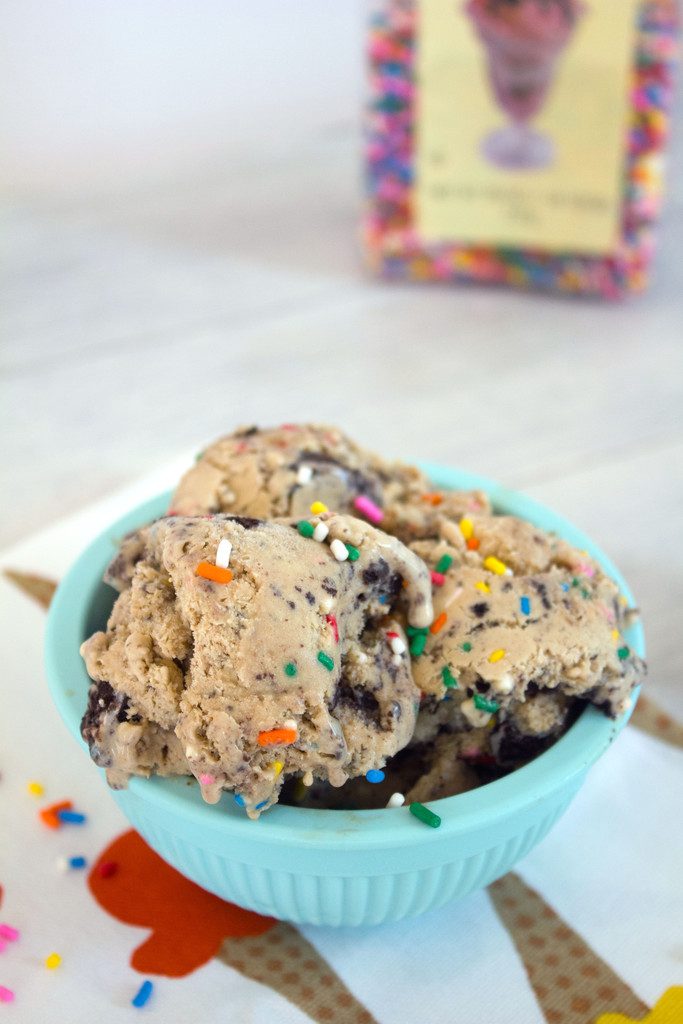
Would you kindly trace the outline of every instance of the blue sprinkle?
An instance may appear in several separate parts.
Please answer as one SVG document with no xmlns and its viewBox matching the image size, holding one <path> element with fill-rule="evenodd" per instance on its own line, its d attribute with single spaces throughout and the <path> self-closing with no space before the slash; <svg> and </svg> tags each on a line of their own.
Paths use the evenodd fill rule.
<svg viewBox="0 0 683 1024">
<path fill-rule="evenodd" d="M 366 780 L 371 783 L 380 783 L 385 779 L 385 774 L 382 770 L 376 769 L 370 769 L 366 774 Z"/>
<path fill-rule="evenodd" d="M 138 991 L 131 1001 L 133 1006 L 140 1008 L 146 1005 L 153 991 L 153 983 L 149 980 L 145 980 L 140 987 Z"/>
<path fill-rule="evenodd" d="M 70 858 L 68 862 L 70 868 L 75 869 L 81 869 L 86 867 L 87 863 L 86 858 L 82 856 L 75 856 Z"/>
<path fill-rule="evenodd" d="M 241 807 L 245 807 L 246 805 L 243 797 L 239 794 L 234 794 L 234 800 L 237 805 Z"/>
<path fill-rule="evenodd" d="M 380 604 L 384 604 L 383 605 L 387 603 L 387 596 L 385 595 L 380 595 L 378 600 Z"/>
<path fill-rule="evenodd" d="M 520 604 L 521 612 L 525 615 L 530 615 L 531 605 L 530 600 L 528 596 L 522 596 L 520 599 Z"/>
<path fill-rule="evenodd" d="M 265 800 L 257 804 L 255 809 L 259 810 L 266 806 L 269 800 Z"/>
<path fill-rule="evenodd" d="M 565 583 L 562 583 L 561 585 L 561 589 L 565 592 L 567 592 L 570 588 L 569 589 L 569 584 Z"/>
<path fill-rule="evenodd" d="M 86 821 L 86 815 L 68 810 L 61 810 L 57 812 L 57 816 L 60 821 L 65 823 L 82 824 Z"/>
</svg>

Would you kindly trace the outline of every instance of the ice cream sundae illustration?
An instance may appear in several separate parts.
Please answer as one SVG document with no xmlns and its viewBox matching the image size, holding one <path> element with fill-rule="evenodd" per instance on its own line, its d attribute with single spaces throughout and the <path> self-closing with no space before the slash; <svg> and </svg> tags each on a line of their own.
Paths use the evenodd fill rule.
<svg viewBox="0 0 683 1024">
<path fill-rule="evenodd" d="M 552 85 L 558 60 L 571 38 L 577 23 L 586 8 L 580 0 L 467 0 L 466 11 L 474 24 L 487 53 L 489 78 L 497 101 L 510 119 L 508 124 L 488 135 L 482 145 L 483 154 L 496 166 L 506 169 L 527 169 L 547 167 L 554 159 L 553 140 L 530 127 L 530 122 L 542 108 Z"/>
</svg>

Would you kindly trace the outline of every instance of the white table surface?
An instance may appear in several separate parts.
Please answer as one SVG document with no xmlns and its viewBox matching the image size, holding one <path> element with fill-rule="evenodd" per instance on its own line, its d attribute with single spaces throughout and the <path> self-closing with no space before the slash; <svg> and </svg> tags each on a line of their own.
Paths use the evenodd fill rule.
<svg viewBox="0 0 683 1024">
<path fill-rule="evenodd" d="M 88 138 L 71 139 L 66 113 L 68 153 L 26 144 L 10 181 L 4 215 L 0 431 L 7 445 L 0 469 L 0 543 L 11 543 L 240 423 L 311 419 L 332 421 L 386 455 L 447 461 L 487 474 L 555 506 L 593 535 L 617 561 L 639 596 L 650 644 L 653 683 L 665 705 L 681 704 L 680 608 L 683 601 L 683 262 L 679 255 L 683 232 L 682 119 L 679 115 L 654 284 L 647 295 L 614 305 L 463 287 L 394 286 L 372 281 L 363 271 L 357 243 L 361 180 L 359 134 L 361 3 L 335 7 L 334 32 L 325 33 L 325 9 L 297 0 L 298 39 L 306 41 L 304 16 L 313 18 L 315 63 L 292 72 L 296 98 L 278 109 L 292 51 L 285 48 L 273 65 L 272 103 L 262 85 L 253 95 L 259 118 L 249 119 L 250 87 L 226 113 L 218 146 L 196 141 L 196 156 L 140 169 L 117 135 L 109 153 L 104 134 L 91 141 L 93 166 L 88 165 Z M 54 28 L 32 2 L 12 7 L 16 44 L 13 53 L 30 133 L 30 104 L 71 82 L 70 47 L 63 41 L 62 76 L 53 50 L 43 84 L 29 86 L 21 48 Z M 244 62 L 255 59 L 254 27 L 242 16 L 239 47 Z M 150 129 L 155 99 L 140 93 L 151 117 L 135 124 Z M 60 173 L 49 176 L 48 154 Z"/>
</svg>

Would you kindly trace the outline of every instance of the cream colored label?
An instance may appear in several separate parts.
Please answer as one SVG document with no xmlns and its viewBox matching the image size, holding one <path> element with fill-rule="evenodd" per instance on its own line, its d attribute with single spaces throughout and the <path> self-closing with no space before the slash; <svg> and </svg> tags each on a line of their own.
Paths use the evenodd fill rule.
<svg viewBox="0 0 683 1024">
<path fill-rule="evenodd" d="M 629 117 L 629 85 L 634 54 L 636 16 L 639 0 L 586 0 L 566 45 L 543 66 L 542 59 L 531 72 L 542 83 L 547 74 L 548 88 L 539 110 L 524 123 L 517 110 L 517 123 L 504 106 L 513 107 L 518 69 L 479 36 L 463 0 L 418 0 L 416 166 L 416 228 L 425 241 L 520 246 L 601 255 L 612 251 L 619 236 L 626 141 Z M 511 102 L 497 99 L 491 83 L 492 61 L 498 61 L 498 78 L 511 88 Z M 521 87 L 528 89 L 528 74 Z"/>
</svg>

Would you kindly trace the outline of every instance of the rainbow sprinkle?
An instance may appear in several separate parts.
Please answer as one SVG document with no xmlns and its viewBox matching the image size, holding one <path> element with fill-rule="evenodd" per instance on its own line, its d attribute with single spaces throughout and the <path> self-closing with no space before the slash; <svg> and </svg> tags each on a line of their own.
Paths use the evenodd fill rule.
<svg viewBox="0 0 683 1024">
<path fill-rule="evenodd" d="M 385 774 L 382 770 L 378 769 L 370 769 L 366 774 L 366 779 L 369 783 L 376 784 L 380 783 L 385 779 Z"/>
<path fill-rule="evenodd" d="M 442 669 L 441 674 L 443 685 L 447 688 L 457 688 L 459 684 L 457 680 L 453 675 L 449 666 L 444 666 Z"/>
<path fill-rule="evenodd" d="M 50 970 L 53 970 L 57 968 L 61 965 L 62 960 L 61 956 L 57 953 L 53 952 L 47 956 L 44 963 L 46 968 Z"/>
<path fill-rule="evenodd" d="M 384 518 L 384 513 L 378 505 L 365 495 L 359 495 L 354 499 L 353 504 L 356 510 L 360 512 L 371 522 L 378 525 Z"/>
<path fill-rule="evenodd" d="M 488 660 L 491 663 L 495 663 L 501 660 L 505 656 L 506 652 L 503 648 L 495 650 L 489 655 Z"/>
<path fill-rule="evenodd" d="M 304 537 L 309 538 L 313 537 L 315 531 L 315 527 L 311 523 L 306 520 L 303 520 L 297 523 L 297 529 L 300 534 Z"/>
<path fill-rule="evenodd" d="M 435 567 L 435 571 L 439 574 L 444 575 L 451 566 L 453 562 L 453 557 L 447 554 L 443 554 L 440 558 Z"/>
<path fill-rule="evenodd" d="M 490 714 L 495 714 L 500 710 L 500 706 L 497 702 L 489 700 L 484 697 L 479 693 L 475 693 L 473 697 L 473 703 L 478 710 L 486 712 Z"/>
<path fill-rule="evenodd" d="M 662 202 L 661 161 L 668 138 L 677 49 L 678 7 L 676 0 L 642 0 L 638 17 L 635 60 L 631 78 L 631 108 L 624 165 L 624 200 L 620 235 L 611 254 L 605 257 L 460 243 L 426 244 L 418 235 L 413 218 L 414 146 L 416 123 L 417 91 L 414 68 L 418 37 L 419 4 L 400 0 L 381 0 L 373 14 L 369 37 L 370 92 L 366 149 L 368 172 L 368 203 L 365 221 L 366 248 L 371 268 L 386 278 L 398 280 L 472 281 L 603 297 L 610 300 L 645 288 L 654 249 L 654 227 Z"/>
<path fill-rule="evenodd" d="M 334 667 L 334 659 L 324 652 L 320 650 L 317 655 L 317 659 L 319 663 L 323 665 L 328 671 L 332 671 Z"/>
<path fill-rule="evenodd" d="M 0 1002 L 4 1003 L 8 1003 L 12 1002 L 15 998 L 14 992 L 10 989 L 0 984 Z"/>
<path fill-rule="evenodd" d="M 414 802 L 409 805 L 410 813 L 427 825 L 433 828 L 438 828 L 441 824 L 441 818 L 424 805 L 418 802 Z"/>
<path fill-rule="evenodd" d="M 520 609 L 523 615 L 529 615 L 531 610 L 531 604 L 529 596 L 522 596 L 520 599 Z"/>
<path fill-rule="evenodd" d="M 144 1007 L 151 997 L 153 990 L 153 983 L 149 980 L 145 980 L 140 987 L 130 1003 L 135 1007 L 138 1008 Z"/>
</svg>

